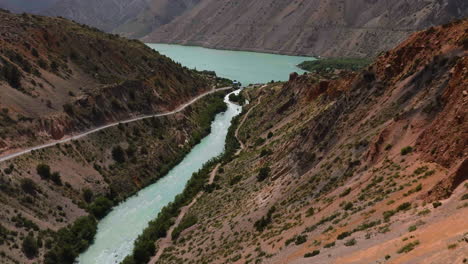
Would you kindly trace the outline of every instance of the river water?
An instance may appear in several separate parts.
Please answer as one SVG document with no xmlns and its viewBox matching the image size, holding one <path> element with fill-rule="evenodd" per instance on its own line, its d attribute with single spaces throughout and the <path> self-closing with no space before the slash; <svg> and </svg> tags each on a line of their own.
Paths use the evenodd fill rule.
<svg viewBox="0 0 468 264">
<path fill-rule="evenodd" d="M 100 221 L 96 238 L 92 246 L 84 253 L 79 258 L 79 263 L 88 264 L 102 264 L 119 263 L 132 251 L 133 243 L 136 238 L 148 224 L 152 220 L 156 217 L 159 212 L 165 205 L 174 200 L 176 195 L 182 192 L 187 182 L 194 172 L 198 171 L 206 162 L 222 153 L 224 149 L 225 140 L 232 118 L 239 114 L 241 110 L 240 106 L 230 103 L 226 96 L 225 101 L 228 105 L 228 110 L 217 115 L 211 126 L 212 130 L 210 134 L 191 150 L 181 163 L 172 169 L 164 178 L 142 190 L 136 195 L 130 198 L 113 209 L 110 214 Z"/>
<path fill-rule="evenodd" d="M 176 195 L 182 192 L 186 184 L 194 172 L 198 171 L 205 163 L 223 152 L 226 137 L 232 118 L 240 113 L 241 107 L 229 102 L 226 95 L 225 101 L 228 105 L 228 111 L 218 114 L 212 124 L 212 132 L 192 149 L 179 165 L 175 167 L 164 177 L 157 182 L 145 188 L 129 199 L 117 206 L 103 219 L 98 223 L 98 231 L 94 242 L 88 250 L 79 256 L 78 260 L 79 264 L 110 264 L 119 263 L 132 252 L 134 241 L 151 220 L 155 218 L 162 208 L 174 199 Z M 290 73 L 294 71 L 302 73 L 295 65 L 309 58 L 305 57 L 286 56 L 261 53 L 215 50 L 195 47 L 188 47 L 176 45 L 156 44 L 149 44 L 149 46 L 158 50 L 163 54 L 190 68 L 196 68 L 200 70 L 215 70 L 219 76 L 237 80 L 244 84 L 266 82 L 272 80 L 287 80 Z"/>
<path fill-rule="evenodd" d="M 169 57 L 185 66 L 199 70 L 209 70 L 216 71 L 218 76 L 240 81 L 244 85 L 270 82 L 271 80 L 278 81 L 283 81 L 288 80 L 290 72 L 297 72 L 301 75 L 304 71 L 297 67 L 298 64 L 306 60 L 312 60 L 315 58 L 299 56 L 291 56 L 263 53 L 239 51 L 209 49 L 200 47 L 175 45 L 171 44 L 146 44 L 150 47 Z"/>
</svg>

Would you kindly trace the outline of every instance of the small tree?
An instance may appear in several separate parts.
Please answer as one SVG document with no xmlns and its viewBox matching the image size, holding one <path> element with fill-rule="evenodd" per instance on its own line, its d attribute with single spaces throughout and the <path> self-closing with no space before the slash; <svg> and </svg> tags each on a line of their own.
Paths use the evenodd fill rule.
<svg viewBox="0 0 468 264">
<path fill-rule="evenodd" d="M 37 188 L 37 187 L 34 181 L 30 179 L 26 178 L 25 178 L 21 180 L 21 187 L 23 191 L 29 194 L 34 195 L 36 194 Z"/>
<path fill-rule="evenodd" d="M 37 256 L 38 252 L 38 247 L 37 242 L 31 234 L 29 234 L 23 241 L 22 246 L 22 250 L 25 255 L 30 259 L 34 258 Z"/>
<path fill-rule="evenodd" d="M 91 189 L 87 188 L 83 190 L 83 196 L 84 200 L 88 203 L 92 202 L 94 194 L 93 193 Z"/>
<path fill-rule="evenodd" d="M 51 179 L 55 184 L 60 186 L 62 185 L 61 176 L 59 172 L 55 172 L 51 174 Z"/>
<path fill-rule="evenodd" d="M 43 163 L 39 164 L 38 164 L 36 168 L 37 172 L 41 177 L 41 178 L 45 179 L 49 179 L 51 177 L 51 173 L 50 166 L 45 164 L 41 164 Z"/>
<path fill-rule="evenodd" d="M 112 156 L 115 161 L 119 163 L 124 163 L 126 160 L 125 152 L 121 146 L 117 146 L 113 148 L 112 152 Z"/>
<path fill-rule="evenodd" d="M 269 167 L 264 167 L 259 170 L 259 174 L 257 175 L 257 179 L 259 182 L 263 181 L 267 178 L 268 178 L 269 175 L 271 170 Z"/>
</svg>

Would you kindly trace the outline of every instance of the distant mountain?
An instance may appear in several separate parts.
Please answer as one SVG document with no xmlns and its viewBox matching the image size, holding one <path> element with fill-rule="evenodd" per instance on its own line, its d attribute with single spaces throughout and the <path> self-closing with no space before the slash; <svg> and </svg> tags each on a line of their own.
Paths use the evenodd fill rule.
<svg viewBox="0 0 468 264">
<path fill-rule="evenodd" d="M 48 8 L 60 0 L 4 0 L 0 0 L 0 8 L 6 9 L 17 13 L 28 12 L 39 12 Z"/>
<path fill-rule="evenodd" d="M 201 0 L 102 0 L 98 1 L 86 0 L 59 0 L 57 3 L 41 13 L 45 15 L 54 16 L 62 16 L 76 21 L 82 23 L 96 27 L 105 31 L 118 33 L 130 37 L 141 37 L 151 32 L 156 28 L 169 22 L 187 9 L 191 8 Z"/>
<path fill-rule="evenodd" d="M 213 48 L 269 52 L 285 54 L 295 54 L 334 57 L 365 57 L 374 56 L 392 47 L 406 38 L 413 32 L 432 26 L 446 23 L 454 19 L 468 16 L 468 2 L 464 0 L 388 0 L 384 1 L 368 0 L 345 0 L 341 1 L 329 0 L 264 0 L 260 1 L 242 0 L 235 1 L 227 0 L 54 0 L 25 1 L 0 0 L 0 6 L 12 10 L 31 11 L 50 16 L 60 16 L 110 32 L 133 38 L 140 38 L 147 42 L 171 43 L 197 45 Z"/>
<path fill-rule="evenodd" d="M 143 11 L 148 9 L 149 5 L 147 0 L 102 0 L 98 1 L 82 0 L 59 0 L 57 3 L 41 13 L 45 15 L 54 16 L 62 16 L 69 19 L 98 28 L 105 31 L 110 32 L 115 28 L 120 25 L 130 21 L 136 17 Z"/>
<path fill-rule="evenodd" d="M 202 0 L 199 4 L 170 23 L 158 28 L 143 39 L 148 42 L 159 42 L 198 45 L 214 48 L 248 50 L 295 54 L 362 57 L 375 55 L 394 46 L 414 32 L 430 26 L 442 24 L 456 18 L 466 17 L 468 13 L 468 2 L 463 0 L 417 0 L 413 1 L 399 0 L 378 1 L 374 0 L 347 0 L 343 1 L 327 0 L 267 0 L 261 1 L 241 0 L 237 1 L 223 0 Z"/>
</svg>

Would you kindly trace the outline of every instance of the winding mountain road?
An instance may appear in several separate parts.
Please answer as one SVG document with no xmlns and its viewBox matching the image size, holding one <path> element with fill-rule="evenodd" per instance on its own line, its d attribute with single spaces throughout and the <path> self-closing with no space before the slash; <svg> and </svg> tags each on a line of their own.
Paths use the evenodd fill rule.
<svg viewBox="0 0 468 264">
<path fill-rule="evenodd" d="M 162 117 L 172 115 L 178 113 L 182 111 L 186 108 L 204 97 L 208 95 L 216 92 L 221 91 L 232 89 L 232 87 L 224 87 L 217 89 L 213 89 L 198 96 L 194 98 L 190 101 L 180 106 L 176 109 L 172 111 L 164 113 L 149 115 L 140 116 L 125 120 L 108 124 L 85 132 L 74 135 L 72 135 L 62 139 L 53 141 L 48 143 L 33 147 L 20 151 L 0 156 L 0 162 L 4 162 L 22 155 L 29 153 L 33 151 L 42 149 L 54 146 L 74 140 L 76 140 L 86 136 L 117 125 L 129 123 L 145 119 L 156 117 Z"/>
</svg>

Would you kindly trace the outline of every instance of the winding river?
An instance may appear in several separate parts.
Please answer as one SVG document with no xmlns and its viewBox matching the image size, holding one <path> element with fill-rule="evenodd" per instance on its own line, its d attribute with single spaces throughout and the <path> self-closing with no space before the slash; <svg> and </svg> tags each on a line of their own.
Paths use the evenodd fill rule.
<svg viewBox="0 0 468 264">
<path fill-rule="evenodd" d="M 129 199 L 117 206 L 103 219 L 98 223 L 98 231 L 94 242 L 88 250 L 79 256 L 78 260 L 79 264 L 109 264 L 120 263 L 132 250 L 134 241 L 150 221 L 154 219 L 163 207 L 173 200 L 177 194 L 181 193 L 192 174 L 202 168 L 203 164 L 222 153 L 224 149 L 224 144 L 232 118 L 241 113 L 241 107 L 228 101 L 226 95 L 225 100 L 228 106 L 228 110 L 217 115 L 211 126 L 211 133 L 192 149 L 179 165 L 175 167 L 164 177 L 157 182 L 145 188 Z M 248 52 L 214 50 L 195 47 L 187 47 L 175 45 L 157 44 L 149 44 L 149 46 L 158 50 L 163 54 L 170 57 L 188 67 L 203 70 L 215 70 L 219 76 L 237 80 L 244 84 L 266 82 L 272 80 L 287 80 L 289 73 L 294 71 L 302 73 L 295 65 L 310 58 Z"/>
</svg>

